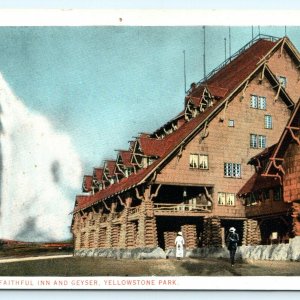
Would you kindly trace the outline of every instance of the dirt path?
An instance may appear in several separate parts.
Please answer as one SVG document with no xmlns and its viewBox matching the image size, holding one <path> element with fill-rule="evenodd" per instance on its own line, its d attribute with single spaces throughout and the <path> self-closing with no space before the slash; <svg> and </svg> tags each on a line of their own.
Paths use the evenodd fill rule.
<svg viewBox="0 0 300 300">
<path fill-rule="evenodd" d="M 195 259 L 187 258 L 179 261 L 174 259 L 146 260 L 134 260 L 126 259 L 120 260 L 95 257 L 73 257 L 69 255 L 34 257 L 29 258 L 1 260 L 0 276 L 300 276 L 300 262 L 280 261 L 263 261 L 239 262 L 232 268 L 228 260 L 222 259 Z"/>
<path fill-rule="evenodd" d="M 27 261 L 40 260 L 52 259 L 57 258 L 62 258 L 71 257 L 74 255 L 51 255 L 47 256 L 38 256 L 30 257 L 16 258 L 12 258 L 0 259 L 0 264 L 6 263 L 17 262 Z"/>
</svg>

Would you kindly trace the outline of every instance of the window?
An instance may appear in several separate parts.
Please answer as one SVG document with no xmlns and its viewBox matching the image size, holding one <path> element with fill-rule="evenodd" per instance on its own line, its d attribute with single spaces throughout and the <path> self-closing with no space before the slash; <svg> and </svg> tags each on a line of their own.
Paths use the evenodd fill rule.
<svg viewBox="0 0 300 300">
<path fill-rule="evenodd" d="M 257 135 L 253 134 L 250 134 L 250 147 L 253 148 L 257 148 Z"/>
<path fill-rule="evenodd" d="M 200 154 L 190 154 L 190 168 L 198 169 L 208 169 L 208 155 Z"/>
<path fill-rule="evenodd" d="M 278 78 L 279 82 L 280 83 L 282 87 L 286 88 L 287 82 L 287 78 L 283 76 L 279 76 Z"/>
<path fill-rule="evenodd" d="M 266 109 L 266 97 L 263 96 L 251 95 L 250 107 L 253 108 L 264 110 Z"/>
<path fill-rule="evenodd" d="M 234 206 L 235 204 L 235 195 L 232 193 L 226 193 L 226 205 L 230 206 Z"/>
<path fill-rule="evenodd" d="M 218 193 L 218 205 L 225 205 L 226 201 L 226 193 Z"/>
<path fill-rule="evenodd" d="M 224 176 L 229 177 L 240 178 L 241 176 L 241 164 L 233 163 L 224 163 Z"/>
<path fill-rule="evenodd" d="M 266 97 L 259 96 L 258 101 L 258 108 L 264 110 L 266 109 Z"/>
<path fill-rule="evenodd" d="M 266 136 L 262 135 L 250 134 L 250 147 L 253 148 L 266 148 Z"/>
<path fill-rule="evenodd" d="M 272 116 L 270 115 L 265 115 L 265 123 L 264 121 L 265 125 L 265 128 L 268 129 L 272 129 Z"/>
<path fill-rule="evenodd" d="M 251 95 L 251 100 L 250 107 L 253 108 L 258 108 L 258 97 L 255 95 Z"/>
<path fill-rule="evenodd" d="M 266 136 L 260 135 L 258 135 L 258 148 L 266 148 Z"/>
<path fill-rule="evenodd" d="M 199 157 L 199 168 L 202 169 L 208 169 L 208 157 L 209 156 L 200 154 Z"/>
<path fill-rule="evenodd" d="M 228 122 L 228 127 L 234 127 L 234 120 L 231 120 L 231 118 Z"/>
<path fill-rule="evenodd" d="M 198 163 L 198 155 L 196 154 L 190 154 L 190 168 L 198 168 L 199 164 Z"/>
<path fill-rule="evenodd" d="M 277 187 L 274 191 L 274 198 L 273 196 L 274 201 L 281 201 L 282 199 L 282 191 L 280 187 L 278 189 Z"/>
<path fill-rule="evenodd" d="M 218 195 L 218 205 L 234 206 L 235 204 L 235 194 L 231 193 L 229 193 L 219 192 Z"/>
</svg>

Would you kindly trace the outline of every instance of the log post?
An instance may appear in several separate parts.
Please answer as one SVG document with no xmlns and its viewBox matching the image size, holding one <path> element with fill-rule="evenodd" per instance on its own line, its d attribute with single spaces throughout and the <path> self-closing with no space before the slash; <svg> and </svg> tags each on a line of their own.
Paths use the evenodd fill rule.
<svg viewBox="0 0 300 300">
<path fill-rule="evenodd" d="M 142 197 L 141 196 L 142 200 L 140 214 L 138 222 L 138 230 L 137 243 L 137 247 L 145 247 L 154 248 L 158 246 L 157 235 L 156 219 L 154 215 L 153 203 L 152 201 L 153 195 L 151 195 L 151 191 L 150 187 L 146 188 Z"/>
</svg>

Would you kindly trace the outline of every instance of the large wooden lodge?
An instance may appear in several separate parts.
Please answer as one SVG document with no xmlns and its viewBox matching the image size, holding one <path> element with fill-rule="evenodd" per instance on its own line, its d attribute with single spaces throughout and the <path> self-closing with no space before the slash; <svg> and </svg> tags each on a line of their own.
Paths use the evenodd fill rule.
<svg viewBox="0 0 300 300">
<path fill-rule="evenodd" d="M 287 37 L 279 39 L 267 36 L 258 36 L 197 84 L 192 84 L 186 95 L 183 111 L 154 132 L 140 134 L 135 140 L 130 142 L 128 150 L 119 151 L 115 160 L 105 160 L 103 166 L 95 168 L 91 174 L 83 177 L 83 193 L 76 196 L 72 225 L 75 249 L 116 248 L 127 249 L 159 247 L 166 250 L 174 247 L 175 234 L 182 230 L 188 249 L 207 246 L 222 246 L 229 227 L 234 226 L 241 237 L 241 244 L 247 245 L 277 242 L 286 242 L 290 238 L 300 234 L 300 149 L 299 145 L 300 111 L 298 100 L 300 93 L 300 54 Z"/>
</svg>

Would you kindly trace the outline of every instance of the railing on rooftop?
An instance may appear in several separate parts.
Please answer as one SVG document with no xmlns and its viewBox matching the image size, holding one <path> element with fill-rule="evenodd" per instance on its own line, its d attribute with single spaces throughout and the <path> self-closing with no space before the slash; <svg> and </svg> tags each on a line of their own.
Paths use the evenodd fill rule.
<svg viewBox="0 0 300 300">
<path fill-rule="evenodd" d="M 221 69 L 231 62 L 234 59 L 238 56 L 243 52 L 249 48 L 256 42 L 261 39 L 268 40 L 274 42 L 278 41 L 281 38 L 269 35 L 259 34 L 250 41 L 236 52 L 224 61 L 214 69 L 207 75 L 203 78 L 197 83 L 196 84 L 196 88 L 208 80 Z M 191 87 L 186 93 L 186 95 L 189 95 L 194 87 Z"/>
</svg>

